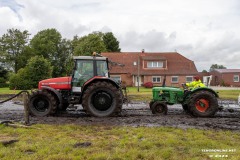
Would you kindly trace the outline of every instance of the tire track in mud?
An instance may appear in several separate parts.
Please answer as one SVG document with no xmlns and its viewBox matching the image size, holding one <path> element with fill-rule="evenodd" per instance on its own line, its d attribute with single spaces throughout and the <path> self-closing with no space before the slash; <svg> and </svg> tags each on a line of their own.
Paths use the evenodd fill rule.
<svg viewBox="0 0 240 160">
<path fill-rule="evenodd" d="M 167 115 L 153 115 L 147 103 L 136 103 L 128 105 L 129 106 L 124 105 L 121 115 L 114 117 L 104 117 L 100 118 L 96 117 L 91 117 L 86 114 L 83 111 L 81 106 L 77 106 L 77 108 L 70 108 L 65 112 L 59 113 L 54 116 L 44 117 L 30 117 L 30 123 L 33 124 L 37 123 L 50 124 L 66 124 L 89 125 L 100 125 L 123 126 L 134 126 L 132 127 L 145 126 L 149 127 L 162 126 L 173 127 L 185 129 L 189 128 L 208 129 L 216 129 L 231 130 L 240 131 L 240 112 L 229 112 L 227 108 L 222 111 L 217 113 L 214 117 L 208 118 L 199 118 L 193 117 L 183 111 L 181 105 L 168 106 L 169 110 Z M 22 122 L 24 119 L 24 115 L 23 106 L 20 104 L 17 105 L 12 103 L 8 103 L 3 107 L 0 106 L 0 121 L 7 120 L 18 122 Z"/>
</svg>

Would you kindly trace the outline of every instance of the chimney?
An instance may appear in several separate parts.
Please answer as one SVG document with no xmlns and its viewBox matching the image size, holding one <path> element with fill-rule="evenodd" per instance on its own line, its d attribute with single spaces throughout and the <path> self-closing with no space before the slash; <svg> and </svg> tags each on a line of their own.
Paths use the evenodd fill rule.
<svg viewBox="0 0 240 160">
<path fill-rule="evenodd" d="M 142 49 L 142 53 L 146 52 L 144 51 L 146 50 Z"/>
</svg>

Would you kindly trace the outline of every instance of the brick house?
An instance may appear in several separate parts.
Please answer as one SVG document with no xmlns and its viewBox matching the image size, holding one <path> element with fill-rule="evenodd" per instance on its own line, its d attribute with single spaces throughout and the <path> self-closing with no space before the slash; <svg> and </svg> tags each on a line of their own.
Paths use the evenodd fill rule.
<svg viewBox="0 0 240 160">
<path fill-rule="evenodd" d="M 240 73 L 240 69 L 215 69 L 209 73 L 211 74 L 209 75 L 212 75 L 212 79 L 211 84 L 213 86 L 219 86 L 217 85 L 224 86 L 229 86 L 240 87 L 240 78 L 239 80 Z"/>
<path fill-rule="evenodd" d="M 147 82 L 152 82 L 154 86 L 158 86 L 162 85 L 165 74 L 166 76 L 166 86 L 179 86 L 183 83 L 192 81 L 194 76 L 198 74 L 196 67 L 193 61 L 190 60 L 180 54 L 176 52 L 153 53 L 141 52 L 124 52 L 114 53 L 109 52 L 105 53 L 102 53 L 102 55 L 109 58 L 109 60 L 122 64 L 125 66 L 116 65 L 110 66 L 110 74 L 112 78 L 116 80 L 120 80 L 128 86 L 138 86 L 138 73 L 139 75 L 139 80 L 140 86 Z"/>
</svg>

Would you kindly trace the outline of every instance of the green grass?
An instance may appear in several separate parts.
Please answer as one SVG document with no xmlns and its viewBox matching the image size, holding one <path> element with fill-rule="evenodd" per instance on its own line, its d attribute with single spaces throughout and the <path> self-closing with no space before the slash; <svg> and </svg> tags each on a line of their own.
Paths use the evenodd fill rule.
<svg viewBox="0 0 240 160">
<path fill-rule="evenodd" d="M 19 92 L 21 90 L 11 90 L 8 88 L 0 88 L 0 95 L 3 94 L 15 94 Z"/>
<path fill-rule="evenodd" d="M 137 101 L 147 101 L 147 102 L 151 100 L 152 98 L 152 90 L 153 89 L 149 88 L 140 87 L 139 91 L 138 93 L 137 87 L 127 87 L 127 93 L 129 96 L 130 100 Z M 221 99 L 228 99 L 237 100 L 238 97 L 240 93 L 240 90 L 217 90 Z M 0 88 L 0 95 L 3 94 L 16 94 L 21 91 L 19 90 L 9 90 L 9 88 Z"/>
<path fill-rule="evenodd" d="M 141 87 L 140 88 L 140 92 L 137 92 L 137 87 L 129 87 L 127 88 L 128 92 L 129 98 L 133 100 L 142 101 L 150 101 L 152 97 L 152 89 Z M 237 100 L 240 93 L 240 90 L 218 90 L 215 92 L 218 92 L 220 99 L 226 99 Z"/>
<path fill-rule="evenodd" d="M 240 90 L 219 90 L 217 91 L 220 97 L 220 98 L 224 99 L 228 99 L 237 100 L 239 95 L 240 95 Z"/>
<path fill-rule="evenodd" d="M 39 124 L 31 126 L 31 128 L 12 128 L 0 125 L 0 141 L 8 139 L 15 139 L 20 140 L 13 144 L 5 146 L 0 143 L 0 159 L 6 160 L 15 159 L 22 159 L 26 160 L 37 159 L 41 160 L 50 159 L 93 159 L 99 160 L 112 159 L 116 160 L 127 159 L 143 159 L 155 160 L 167 159 L 172 160 L 179 159 L 177 160 L 197 159 L 195 160 L 209 159 L 209 153 L 204 153 L 201 149 L 235 149 L 237 152 L 227 154 L 229 158 L 235 160 L 240 159 L 240 132 L 220 131 L 208 130 L 186 129 L 187 130 L 163 127 L 127 127 L 105 126 L 94 126 L 64 125 L 47 125 Z M 90 146 L 83 146 L 86 142 L 90 143 Z"/>
</svg>

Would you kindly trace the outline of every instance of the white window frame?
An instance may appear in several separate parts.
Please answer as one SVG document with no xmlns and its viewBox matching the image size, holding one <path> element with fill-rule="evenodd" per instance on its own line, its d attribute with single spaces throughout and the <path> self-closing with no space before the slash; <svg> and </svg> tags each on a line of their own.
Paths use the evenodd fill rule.
<svg viewBox="0 0 240 160">
<path fill-rule="evenodd" d="M 161 77 L 162 76 L 152 76 L 152 83 L 161 83 Z M 158 82 L 157 79 L 159 78 L 160 80 Z M 154 81 L 154 77 L 156 80 L 156 81 Z"/>
<path fill-rule="evenodd" d="M 179 81 L 179 77 L 177 76 L 172 76 L 171 79 L 171 83 L 178 83 Z M 177 78 L 177 81 L 173 81 L 173 78 Z"/>
<path fill-rule="evenodd" d="M 163 62 L 161 61 L 151 61 L 147 62 L 147 68 L 163 68 Z"/>
<path fill-rule="evenodd" d="M 192 82 L 193 80 L 193 76 L 186 76 L 186 82 L 187 82 Z M 188 80 L 188 78 L 191 78 L 191 80 L 189 81 Z"/>
<path fill-rule="evenodd" d="M 109 77 L 115 80 L 115 78 L 119 78 L 121 83 L 121 75 L 112 75 Z"/>
<path fill-rule="evenodd" d="M 233 82 L 239 82 L 239 75 L 234 75 L 233 78 Z"/>
</svg>

